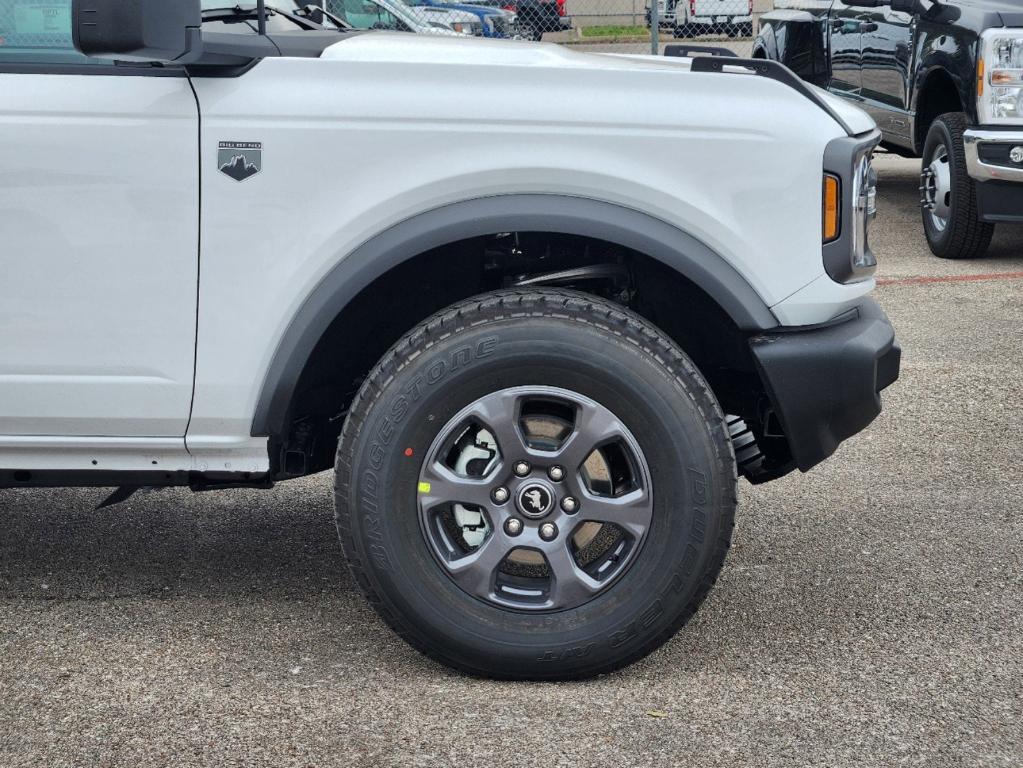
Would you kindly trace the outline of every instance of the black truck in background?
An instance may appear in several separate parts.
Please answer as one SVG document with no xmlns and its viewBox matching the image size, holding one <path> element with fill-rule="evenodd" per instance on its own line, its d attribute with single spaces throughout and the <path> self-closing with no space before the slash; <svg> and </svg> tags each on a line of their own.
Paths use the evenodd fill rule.
<svg viewBox="0 0 1023 768">
<path fill-rule="evenodd" d="M 871 113 L 883 133 L 884 145 L 897 153 L 922 158 L 921 195 L 923 225 L 932 253 L 945 258 L 969 258 L 985 254 L 997 221 L 1023 221 L 1023 0 L 777 0 L 775 9 L 762 16 L 753 56 L 782 62 L 807 81 L 847 99 Z"/>
</svg>

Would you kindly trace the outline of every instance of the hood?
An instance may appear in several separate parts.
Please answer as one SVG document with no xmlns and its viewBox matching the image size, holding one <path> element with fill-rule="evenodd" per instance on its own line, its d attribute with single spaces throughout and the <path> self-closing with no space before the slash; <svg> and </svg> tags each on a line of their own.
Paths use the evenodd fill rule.
<svg viewBox="0 0 1023 768">
<path fill-rule="evenodd" d="M 382 32 L 374 32 L 348 38 L 326 49 L 321 58 L 367 63 L 376 62 L 403 65 L 440 65 L 478 68 L 481 62 L 502 67 L 604 70 L 611 72 L 674 71 L 689 70 L 691 61 L 687 58 L 644 55 L 625 55 L 576 52 L 566 47 L 547 43 L 486 39 L 477 37 L 461 36 L 457 39 Z M 842 118 L 856 135 L 875 129 L 875 123 L 866 112 L 827 92 L 817 89 L 824 101 Z M 735 76 L 755 77 L 751 74 Z"/>
<path fill-rule="evenodd" d="M 876 123 L 867 112 L 843 99 L 815 86 L 811 86 L 821 97 L 846 123 L 852 131 L 853 135 L 858 135 L 872 130 L 876 127 Z"/>
<path fill-rule="evenodd" d="M 524 67 L 601 69 L 616 70 L 658 70 L 688 68 L 688 59 L 645 56 L 625 56 L 602 54 L 579 53 L 559 45 L 463 36 L 458 39 L 443 39 L 380 31 L 348 37 L 327 48 L 320 58 L 364 62 L 383 62 L 408 65 L 427 64 L 478 67 L 481 62 L 491 65 Z"/>
</svg>

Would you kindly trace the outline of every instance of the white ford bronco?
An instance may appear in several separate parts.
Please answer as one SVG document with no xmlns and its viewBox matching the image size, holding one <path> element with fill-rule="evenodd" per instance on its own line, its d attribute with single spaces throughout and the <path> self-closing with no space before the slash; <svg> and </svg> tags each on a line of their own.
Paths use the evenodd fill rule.
<svg viewBox="0 0 1023 768">
<path fill-rule="evenodd" d="M 815 466 L 878 415 L 881 391 L 898 377 L 900 352 L 886 316 L 870 297 L 875 261 L 867 240 L 875 183 L 869 160 L 880 135 L 866 114 L 802 83 L 774 61 L 577 54 L 552 45 L 353 31 L 309 12 L 185 0 L 0 0 L 0 487 L 115 486 L 114 502 L 140 487 L 259 488 L 334 468 L 337 528 L 355 579 L 384 619 L 413 646 L 448 665 L 476 674 L 535 679 L 582 677 L 618 668 L 656 649 L 692 615 L 721 569 L 733 528 L 737 474 L 756 484 Z"/>
</svg>

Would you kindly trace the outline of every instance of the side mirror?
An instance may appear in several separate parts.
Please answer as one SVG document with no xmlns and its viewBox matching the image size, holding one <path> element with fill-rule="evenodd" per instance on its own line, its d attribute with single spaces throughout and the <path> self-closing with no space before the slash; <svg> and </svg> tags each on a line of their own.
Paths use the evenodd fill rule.
<svg viewBox="0 0 1023 768">
<path fill-rule="evenodd" d="M 914 14 L 922 10 L 919 0 L 891 0 L 891 6 L 893 10 L 910 14 Z"/>
<path fill-rule="evenodd" d="M 202 15 L 201 0 L 72 0 L 72 27 L 74 48 L 88 57 L 131 61 L 188 62 L 198 58 L 202 48 L 201 39 Z"/>
</svg>

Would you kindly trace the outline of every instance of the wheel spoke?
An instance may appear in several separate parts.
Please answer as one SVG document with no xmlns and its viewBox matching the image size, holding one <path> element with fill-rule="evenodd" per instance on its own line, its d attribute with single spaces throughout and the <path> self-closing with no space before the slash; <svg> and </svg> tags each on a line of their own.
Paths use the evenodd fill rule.
<svg viewBox="0 0 1023 768">
<path fill-rule="evenodd" d="M 527 454 L 528 450 L 519 425 L 519 397 L 509 391 L 502 391 L 484 398 L 477 402 L 469 412 L 469 416 L 478 420 L 495 439 L 500 453 L 506 463 Z"/>
<path fill-rule="evenodd" d="M 458 502 L 485 508 L 492 506 L 490 495 L 490 483 L 481 479 L 459 476 L 436 460 L 424 467 L 423 475 L 424 479 L 419 486 L 420 501 L 424 509 L 430 509 L 441 504 Z"/>
<path fill-rule="evenodd" d="M 480 597 L 489 598 L 493 593 L 496 571 L 503 561 L 512 547 L 507 539 L 498 529 L 494 531 L 476 550 L 456 560 L 449 561 L 445 564 L 453 579 L 465 590 Z"/>
<path fill-rule="evenodd" d="M 603 408 L 587 405 L 579 407 L 573 431 L 556 453 L 557 459 L 563 463 L 570 472 L 576 471 L 590 455 L 596 447 L 624 434 L 623 426 L 610 412 Z"/>
<path fill-rule="evenodd" d="M 638 489 L 618 497 L 609 497 L 586 494 L 582 501 L 582 507 L 578 515 L 578 520 L 616 524 L 636 539 L 643 536 L 652 521 L 652 501 L 649 494 L 644 489 Z"/>
<path fill-rule="evenodd" d="M 544 547 L 543 552 L 548 564 L 551 575 L 549 597 L 552 608 L 572 607 L 590 599 L 601 589 L 601 583 L 588 575 L 577 564 L 566 537 L 560 537 L 558 540 Z"/>
</svg>

